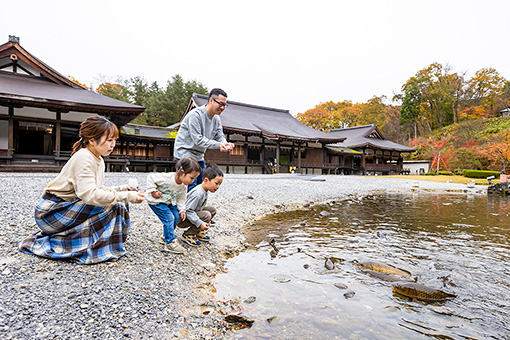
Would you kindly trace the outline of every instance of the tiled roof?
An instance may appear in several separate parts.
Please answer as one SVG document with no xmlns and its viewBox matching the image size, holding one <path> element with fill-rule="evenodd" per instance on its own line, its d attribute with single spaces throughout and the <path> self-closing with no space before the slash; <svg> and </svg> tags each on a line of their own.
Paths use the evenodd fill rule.
<svg viewBox="0 0 510 340">
<path fill-rule="evenodd" d="M 411 147 L 405 146 L 385 139 L 374 124 L 360 126 L 349 128 L 331 130 L 328 134 L 338 137 L 342 137 L 346 138 L 343 142 L 330 145 L 331 146 L 354 148 L 359 148 L 367 146 L 377 149 L 391 150 L 403 152 L 413 152 L 417 150 Z"/>
<path fill-rule="evenodd" d="M 257 134 L 269 138 L 279 138 L 292 140 L 307 141 L 337 142 L 344 139 L 311 128 L 300 122 L 296 118 L 292 116 L 288 110 L 283 110 L 247 104 L 236 102 L 228 101 L 229 105 L 220 116 L 223 127 L 225 131 L 243 132 Z M 209 97 L 195 93 L 192 98 L 196 106 L 201 106 L 207 104 Z"/>
</svg>

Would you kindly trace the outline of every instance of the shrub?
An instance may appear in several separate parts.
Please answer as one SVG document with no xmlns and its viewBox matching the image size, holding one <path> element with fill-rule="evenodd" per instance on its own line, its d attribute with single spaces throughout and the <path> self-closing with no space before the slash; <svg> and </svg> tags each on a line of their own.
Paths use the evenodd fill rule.
<svg viewBox="0 0 510 340">
<path fill-rule="evenodd" d="M 448 171 L 439 171 L 439 175 L 452 175 L 452 173 Z"/>
<path fill-rule="evenodd" d="M 462 175 L 465 177 L 470 178 L 485 178 L 490 176 L 494 176 L 499 179 L 500 172 L 498 171 L 494 171 L 474 170 L 468 170 L 466 169 L 462 171 Z"/>
<path fill-rule="evenodd" d="M 423 175 L 430 176 L 435 176 L 436 174 L 436 172 L 428 172 Z"/>
</svg>

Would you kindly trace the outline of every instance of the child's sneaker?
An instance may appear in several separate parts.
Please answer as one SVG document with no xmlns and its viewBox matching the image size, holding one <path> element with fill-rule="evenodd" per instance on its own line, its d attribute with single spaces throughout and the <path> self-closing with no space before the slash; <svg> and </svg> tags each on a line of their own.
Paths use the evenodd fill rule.
<svg viewBox="0 0 510 340">
<path fill-rule="evenodd" d="M 186 244 L 192 246 L 197 246 L 201 245 L 201 243 L 197 238 L 195 235 L 188 235 L 185 233 L 184 232 L 181 236 L 181 240 Z"/>
<path fill-rule="evenodd" d="M 204 231 L 201 231 L 196 235 L 198 240 L 202 242 L 206 243 L 210 242 L 210 237 L 206 235 Z"/>
<path fill-rule="evenodd" d="M 170 243 L 165 245 L 163 249 L 163 251 L 172 253 L 177 254 L 183 254 L 185 250 L 185 248 L 180 245 L 176 240 L 175 240 Z"/>
<path fill-rule="evenodd" d="M 159 243 L 164 244 L 166 244 L 166 241 L 164 236 L 161 236 L 159 240 Z"/>
</svg>

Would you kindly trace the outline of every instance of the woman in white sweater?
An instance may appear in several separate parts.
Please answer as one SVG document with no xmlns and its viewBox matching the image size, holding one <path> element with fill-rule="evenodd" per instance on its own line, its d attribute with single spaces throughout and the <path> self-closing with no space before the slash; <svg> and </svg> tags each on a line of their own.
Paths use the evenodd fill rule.
<svg viewBox="0 0 510 340">
<path fill-rule="evenodd" d="M 103 187 L 105 165 L 102 156 L 107 156 L 113 151 L 118 134 L 118 129 L 113 123 L 101 116 L 92 116 L 80 124 L 80 140 L 74 144 L 71 157 L 59 174 L 46 188 L 43 196 L 35 208 L 35 219 L 40 232 L 27 238 L 20 243 L 19 248 L 22 252 L 47 258 L 71 260 L 81 264 L 92 264 L 117 259 L 125 254 L 124 243 L 127 238 L 130 225 L 128 203 L 141 203 L 145 196 L 127 185 L 119 187 Z"/>
</svg>

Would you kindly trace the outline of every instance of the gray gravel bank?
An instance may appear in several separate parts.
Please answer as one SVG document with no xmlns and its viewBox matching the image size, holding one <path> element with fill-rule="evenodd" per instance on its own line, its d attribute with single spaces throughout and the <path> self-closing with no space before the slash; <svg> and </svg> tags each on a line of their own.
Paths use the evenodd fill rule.
<svg viewBox="0 0 510 340">
<path fill-rule="evenodd" d="M 415 190 L 465 192 L 483 195 L 485 188 L 468 189 L 466 185 L 420 181 L 417 188 L 413 188 L 418 181 L 377 177 L 285 175 L 227 175 L 219 192 L 210 195 L 209 203 L 218 208 L 217 226 L 211 229 L 212 244 L 195 249 L 188 249 L 185 255 L 175 255 L 162 252 L 158 240 L 162 232 L 161 223 L 145 203 L 131 206 L 131 230 L 126 246 L 127 254 L 117 262 L 86 266 L 59 261 L 53 261 L 23 254 L 16 249 L 20 240 L 39 230 L 34 225 L 33 210 L 45 187 L 56 174 L 0 173 L 0 339 L 118 339 L 122 337 L 137 339 L 208 339 L 217 338 L 214 328 L 217 323 L 213 316 L 204 315 L 197 306 L 208 299 L 205 288 L 213 275 L 222 269 L 224 254 L 233 254 L 243 249 L 243 237 L 239 230 L 241 226 L 268 213 L 296 208 L 305 203 L 344 198 L 348 195 L 363 195 L 377 191 L 404 192 Z M 146 181 L 146 173 L 126 174 L 112 173 L 106 175 L 106 185 L 119 185 L 127 183 L 127 178 L 135 176 L 144 190 Z"/>
</svg>

